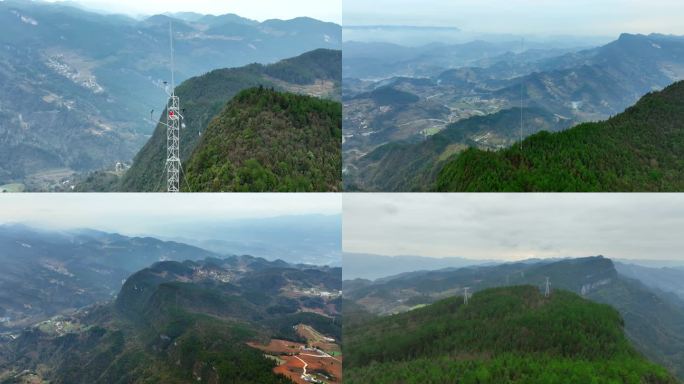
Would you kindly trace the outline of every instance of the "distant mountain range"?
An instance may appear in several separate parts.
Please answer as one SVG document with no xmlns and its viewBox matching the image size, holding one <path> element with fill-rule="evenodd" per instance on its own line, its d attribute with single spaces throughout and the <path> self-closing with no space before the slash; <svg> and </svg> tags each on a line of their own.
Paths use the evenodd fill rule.
<svg viewBox="0 0 684 384">
<path fill-rule="evenodd" d="M 293 264 L 304 264 L 338 266 L 342 265 L 341 249 L 342 237 L 342 215 L 320 215 L 312 214 L 297 216 L 281 216 L 269 218 L 228 220 L 217 220 L 199 221 L 191 219 L 165 225 L 166 235 L 163 239 L 176 241 L 196 246 L 220 254 L 247 254 L 265 258 L 271 260 L 280 259 Z"/>
<path fill-rule="evenodd" d="M 680 378 L 684 377 L 684 337 L 684 302 L 671 285 L 667 286 L 669 291 L 660 290 L 666 286 L 655 287 L 652 276 L 648 279 L 645 273 L 627 273 L 622 266 L 616 267 L 612 261 L 602 257 L 508 263 L 492 266 L 475 266 L 463 268 L 408 273 L 374 282 L 359 279 L 344 281 L 344 298 L 353 304 L 348 307 L 353 310 L 351 316 L 344 315 L 354 325 L 354 316 L 361 316 L 361 322 L 378 314 L 385 315 L 405 311 L 449 297 L 463 294 L 464 287 L 469 287 L 472 293 L 488 288 L 527 284 L 543 289 L 546 277 L 550 278 L 551 288 L 568 290 L 591 300 L 611 305 L 619 311 L 624 320 L 626 334 L 638 350 L 652 360 L 666 367 Z"/>
<path fill-rule="evenodd" d="M 345 280 L 364 279 L 374 280 L 409 272 L 413 272 L 421 270 L 433 270 L 447 268 L 460 268 L 475 265 L 482 265 L 497 262 L 493 260 L 478 260 L 455 257 L 435 258 L 429 257 L 404 255 L 400 256 L 389 256 L 361 253 L 355 253 L 345 252 L 342 257 L 343 259 L 343 277 Z"/>
<path fill-rule="evenodd" d="M 164 241 L 149 237 L 130 237 L 92 230 L 56 231 L 39 230 L 21 225 L 0 225 L 0 261 L 3 265 L 0 274 L 0 332 L 15 331 L 65 311 L 76 309 L 101 301 L 110 300 L 119 290 L 124 280 L 137 271 L 161 260 L 197 260 L 218 255 L 199 248 L 176 242 Z"/>
<path fill-rule="evenodd" d="M 166 261 L 157 263 L 134 274 L 125 281 L 114 302 L 90 307 L 69 315 L 54 318 L 24 330 L 4 347 L 11 353 L 0 357 L 0 382 L 9 383 L 46 380 L 52 383 L 140 383 L 159 382 L 175 384 L 194 382 L 231 383 L 289 383 L 288 379 L 273 372 L 276 363 L 254 348 L 247 346 L 247 342 L 265 343 L 273 337 L 306 342 L 295 330 L 295 326 L 304 324 L 331 338 L 340 339 L 339 294 L 341 287 L 341 269 L 335 268 L 291 265 L 281 261 L 270 261 L 246 256 L 222 259 L 216 258 L 184 262 Z"/>
<path fill-rule="evenodd" d="M 521 49 L 520 41 L 511 40 L 499 42 L 492 42 L 481 40 L 476 40 L 470 42 L 453 44 L 435 43 L 413 46 L 407 46 L 386 42 L 374 42 L 344 41 L 343 48 L 345 55 L 343 62 L 343 70 L 345 79 L 386 79 L 398 76 L 426 77 L 435 76 L 450 68 L 469 66 L 478 66 L 490 61 L 500 61 L 506 56 Z M 445 27 L 415 27 L 389 26 L 345 26 L 344 29 L 380 33 L 384 31 L 415 31 L 432 33 L 439 32 L 454 32 L 457 28 Z M 567 48 L 554 48 L 554 44 L 527 43 L 528 56 L 538 59 L 548 57 L 557 56 L 574 50 Z"/>
<path fill-rule="evenodd" d="M 617 258 L 613 261 L 623 264 L 631 264 L 644 267 L 651 268 L 675 268 L 679 269 L 684 268 L 684 260 L 670 259 L 621 259 Z"/>
<path fill-rule="evenodd" d="M 524 285 L 484 289 L 473 294 L 466 305 L 462 297 L 452 297 L 405 313 L 367 320 L 345 328 L 345 378 L 347 383 L 395 383 L 406 382 L 453 383 L 457 376 L 459 381 L 476 383 L 587 382 L 677 383 L 676 379 L 663 368 L 649 362 L 637 352 L 625 337 L 622 320 L 617 311 L 609 306 L 590 302 L 576 294 L 556 288 L 547 298 L 536 286 Z"/>
<path fill-rule="evenodd" d="M 521 100 L 523 104 L 523 137 L 543 130 L 558 131 L 583 121 L 603 119 L 621 112 L 650 91 L 661 89 L 684 77 L 684 38 L 654 34 L 649 36 L 622 34 L 618 40 L 600 47 L 542 58 L 507 54 L 484 61 L 480 65 L 452 69 L 430 77 L 416 78 L 397 77 L 376 82 L 353 81 L 345 82 L 344 99 L 344 182 L 347 189 L 395 191 L 429 190 L 445 160 L 469 147 L 492 150 L 505 148 L 520 140 Z M 382 90 L 383 98 L 377 98 L 377 90 Z"/>
<path fill-rule="evenodd" d="M 219 68 L 233 67 L 255 62 L 271 63 L 319 48 L 341 49 L 341 26 L 308 18 L 259 22 L 234 15 L 213 16 L 209 15 L 155 15 L 141 21 L 119 15 L 105 15 L 55 3 L 7 0 L 0 3 L 0 82 L 4 85 L 0 91 L 0 117 L 6 122 L 0 129 L 0 184 L 23 181 L 31 189 L 54 189 L 71 179 L 71 173 L 113 167 L 116 162 L 128 163 L 144 143 L 155 126 L 148 121 L 151 109 L 160 110 L 166 98 L 163 81 L 169 81 L 169 22 L 174 24 L 176 79 L 180 81 Z"/>
<path fill-rule="evenodd" d="M 345 29 L 398 29 L 433 30 L 438 30 L 459 31 L 460 29 L 454 26 L 428 26 L 412 25 L 390 24 L 378 24 L 376 25 L 367 24 L 363 25 L 344 25 Z"/>
<path fill-rule="evenodd" d="M 615 267 L 619 274 L 640 281 L 647 286 L 660 291 L 674 294 L 684 301 L 684 269 L 683 267 L 648 267 L 631 263 L 627 261 L 615 262 Z"/>
</svg>

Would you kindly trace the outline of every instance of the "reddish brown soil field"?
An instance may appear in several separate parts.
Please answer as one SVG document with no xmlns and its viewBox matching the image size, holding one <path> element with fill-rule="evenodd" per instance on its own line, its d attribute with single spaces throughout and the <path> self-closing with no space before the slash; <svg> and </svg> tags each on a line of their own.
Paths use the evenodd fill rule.
<svg viewBox="0 0 684 384">
<path fill-rule="evenodd" d="M 307 365 L 307 373 L 313 374 L 317 371 L 322 371 L 327 377 L 335 377 L 335 380 L 323 380 L 327 383 L 336 384 L 342 383 L 342 362 L 341 358 L 325 358 L 309 356 L 301 354 L 297 356 L 278 356 L 286 362 L 275 368 L 274 372 L 285 375 L 297 384 L 308 384 L 305 380 L 301 379 L 304 364 L 299 359 L 303 360 Z M 315 377 L 322 379 L 319 375 Z"/>
<path fill-rule="evenodd" d="M 307 372 L 312 373 L 318 370 L 325 372 L 328 377 L 331 373 L 335 380 L 326 382 L 338 384 L 338 383 L 342 383 L 342 357 L 322 358 L 303 355 L 300 354 L 299 357 L 307 362 Z"/>
<path fill-rule="evenodd" d="M 301 375 L 303 371 L 303 366 L 304 364 L 293 356 L 278 356 L 285 361 L 285 363 L 275 368 L 273 372 L 284 375 L 289 378 L 294 382 L 298 384 L 308 384 L 305 380 L 301 379 Z"/>
<path fill-rule="evenodd" d="M 342 383 L 342 356 L 326 357 L 320 356 L 316 352 L 301 350 L 302 344 L 283 340 L 273 339 L 266 345 L 251 342 L 247 344 L 268 354 L 273 355 L 284 361 L 284 363 L 274 368 L 274 372 L 285 375 L 297 384 L 309 384 L 301 378 L 305 362 L 307 373 L 314 375 L 318 379 L 323 380 L 325 383 L 336 384 Z M 314 374 L 317 372 L 322 372 L 328 377 L 334 377 L 334 380 L 326 380 L 322 377 Z"/>
</svg>

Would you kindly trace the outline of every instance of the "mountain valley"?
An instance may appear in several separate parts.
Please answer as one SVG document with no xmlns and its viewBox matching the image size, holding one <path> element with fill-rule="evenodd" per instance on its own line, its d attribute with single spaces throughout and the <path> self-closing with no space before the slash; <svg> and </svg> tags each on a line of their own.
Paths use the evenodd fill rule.
<svg viewBox="0 0 684 384">
<path fill-rule="evenodd" d="M 299 266 L 247 256 L 224 258 L 211 258 L 195 261 L 162 261 L 135 273 L 127 279 L 114 301 L 84 308 L 68 316 L 61 316 L 25 329 L 3 347 L 6 352 L 0 365 L 0 382 L 12 383 L 25 381 L 59 383 L 85 382 L 100 383 L 130 382 L 135 383 L 151 382 L 184 383 L 199 381 L 214 383 L 289 383 L 287 377 L 277 374 L 279 365 L 251 346 L 269 342 L 270 338 L 310 344 L 313 352 L 332 356 L 324 351 L 335 346 L 324 347 L 311 339 L 315 337 L 329 338 L 332 342 L 341 338 L 339 303 L 341 272 L 339 268 Z M 328 373 L 329 380 L 338 380 Z"/>
<path fill-rule="evenodd" d="M 599 47 L 543 56 L 524 53 L 495 55 L 479 66 L 461 66 L 424 77 L 391 77 L 377 81 L 349 79 L 345 71 L 343 138 L 345 188 L 352 190 L 400 191 L 431 190 L 445 160 L 469 148 L 491 151 L 510 147 L 519 140 L 542 130 L 553 132 L 566 129 L 578 123 L 605 119 L 623 111 L 648 92 L 661 89 L 684 77 L 684 39 L 676 36 L 654 34 L 648 35 L 622 34 L 617 40 Z M 396 162 L 400 158 L 408 162 Z"/>
<path fill-rule="evenodd" d="M 190 18 L 187 14 L 154 15 L 141 19 L 86 11 L 68 4 L 14 0 L 0 2 L 0 84 L 0 115 L 6 123 L 0 129 L 0 186 L 19 184 L 30 190 L 71 190 L 80 174 L 103 169 L 113 172 L 119 167 L 125 169 L 153 132 L 155 125 L 151 120 L 150 110 L 161 110 L 164 104 L 166 83 L 170 81 L 169 23 L 174 27 L 176 80 L 181 81 L 219 68 L 236 67 L 256 62 L 268 64 L 320 48 L 340 50 L 341 44 L 341 29 L 339 25 L 304 17 L 287 20 L 272 19 L 261 22 L 230 14 L 218 16 L 197 14 Z M 325 82 L 305 87 L 300 76 L 297 88 L 301 91 L 325 95 L 332 91 L 333 85 Z"/>
<path fill-rule="evenodd" d="M 25 327 L 48 319 L 53 316 L 112 299 L 120 289 L 123 281 L 136 271 L 161 260 L 184 261 L 218 256 L 216 254 L 199 248 L 176 242 L 162 241 L 149 237 L 129 237 L 92 230 L 58 231 L 39 230 L 21 225 L 0 225 L 0 260 L 3 266 L 0 276 L 0 333 L 15 334 Z"/>
</svg>

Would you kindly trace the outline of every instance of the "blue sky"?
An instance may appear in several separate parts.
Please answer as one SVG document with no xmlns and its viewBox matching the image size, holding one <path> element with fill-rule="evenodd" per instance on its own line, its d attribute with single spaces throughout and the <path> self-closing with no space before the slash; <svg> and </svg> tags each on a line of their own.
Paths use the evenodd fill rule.
<svg viewBox="0 0 684 384">
<path fill-rule="evenodd" d="M 651 33 L 684 34 L 684 1 L 678 0 L 415 0 L 343 0 L 343 25 L 372 24 L 398 24 L 455 26 L 465 31 L 481 33 L 502 34 L 597 36 L 616 36 L 623 32 L 636 33 Z"/>
</svg>

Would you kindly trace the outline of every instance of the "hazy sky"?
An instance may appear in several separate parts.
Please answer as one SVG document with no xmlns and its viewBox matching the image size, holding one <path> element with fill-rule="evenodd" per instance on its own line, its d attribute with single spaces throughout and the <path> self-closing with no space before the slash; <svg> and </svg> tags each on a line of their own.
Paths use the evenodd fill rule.
<svg viewBox="0 0 684 384">
<path fill-rule="evenodd" d="M 612 258 L 684 260 L 684 194 L 426 194 L 377 194 L 344 194 L 343 199 L 343 251 L 348 252 L 373 253 L 388 255 L 417 255 L 439 257 L 456 256 L 479 259 L 504 259 L 511 260 L 538 257 L 580 257 L 600 254 Z"/>
<path fill-rule="evenodd" d="M 340 194 L 293 193 L 267 194 L 269 193 L 175 194 L 143 193 L 135 194 L 30 194 L 0 194 L 0 223 L 24 223 L 36 226 L 63 229 L 84 227 L 132 235 L 164 232 L 166 223 L 210 222 L 218 220 L 229 220 L 312 214 L 341 215 L 341 198 Z"/>
<path fill-rule="evenodd" d="M 290 0 L 286 1 L 278 0 L 76 0 L 75 2 L 92 9 L 103 10 L 113 13 L 122 13 L 134 16 L 156 14 L 170 12 L 183 12 L 187 11 L 205 14 L 221 14 L 234 13 L 244 17 L 261 21 L 274 18 L 283 19 L 289 19 L 302 16 L 306 16 L 326 21 L 341 23 L 341 0 Z M 46 0 L 53 2 L 64 0 Z"/>
<path fill-rule="evenodd" d="M 370 24 L 398 24 L 455 26 L 469 32 L 551 35 L 566 35 L 615 36 L 622 32 L 639 33 L 661 33 L 684 34 L 684 1 L 678 0 L 373 0 L 343 0 L 343 23 L 347 25 Z"/>
</svg>

